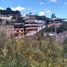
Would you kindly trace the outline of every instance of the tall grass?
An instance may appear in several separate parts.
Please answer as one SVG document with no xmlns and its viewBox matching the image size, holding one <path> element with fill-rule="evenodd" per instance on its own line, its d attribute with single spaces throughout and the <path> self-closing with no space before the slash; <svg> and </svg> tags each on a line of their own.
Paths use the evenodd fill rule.
<svg viewBox="0 0 67 67">
<path fill-rule="evenodd" d="M 59 67 L 60 66 L 61 67 L 63 65 L 63 66 L 67 64 L 65 62 L 65 64 L 61 64 L 64 63 L 63 58 L 64 60 L 63 54 L 64 50 L 62 44 L 59 43 L 54 41 L 53 39 L 49 38 L 45 40 L 46 39 L 36 39 L 31 37 L 27 37 L 19 39 L 15 39 L 14 37 L 7 38 L 4 34 L 1 34 L 0 37 L 0 67 Z"/>
</svg>

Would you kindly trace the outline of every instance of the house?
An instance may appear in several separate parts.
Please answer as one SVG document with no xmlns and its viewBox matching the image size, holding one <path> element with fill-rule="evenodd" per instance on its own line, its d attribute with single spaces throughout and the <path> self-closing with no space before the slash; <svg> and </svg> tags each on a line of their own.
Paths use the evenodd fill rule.
<svg viewBox="0 0 67 67">
<path fill-rule="evenodd" d="M 19 17 L 21 15 L 19 11 L 14 11 L 9 8 L 5 9 L 7 10 L 0 10 L 0 19 L 2 20 L 1 23 L 2 24 L 6 24 L 7 20 L 9 22 L 13 21 L 13 19 L 12 21 L 13 17 Z"/>
<path fill-rule="evenodd" d="M 36 17 L 34 16 L 36 15 L 26 14 L 25 18 L 25 22 L 35 22 Z"/>
<path fill-rule="evenodd" d="M 3 19 L 10 19 L 10 17 L 15 16 L 20 16 L 20 12 L 18 11 L 14 11 L 9 8 L 5 9 L 7 10 L 0 10 L 0 18 Z"/>
</svg>

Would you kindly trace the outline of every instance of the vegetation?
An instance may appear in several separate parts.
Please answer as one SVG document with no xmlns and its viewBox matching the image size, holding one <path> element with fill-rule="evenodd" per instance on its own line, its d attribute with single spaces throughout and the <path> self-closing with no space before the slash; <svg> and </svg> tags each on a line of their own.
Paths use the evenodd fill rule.
<svg viewBox="0 0 67 67">
<path fill-rule="evenodd" d="M 57 32 L 58 33 L 62 33 L 63 31 L 67 31 L 67 23 L 62 22 L 62 25 L 61 26 L 56 28 Z M 48 27 L 43 29 L 36 34 L 40 33 L 38 34 L 40 34 L 44 32 L 55 32 L 55 27 L 51 26 L 53 27 L 49 27 L 48 29 Z"/>
<path fill-rule="evenodd" d="M 66 59 L 67 59 L 66 57 L 64 62 L 64 51 L 66 54 L 67 50 L 65 52 L 64 49 L 65 48 L 63 44 L 56 42 L 54 39 L 50 38 L 43 39 L 39 37 L 40 38 L 25 37 L 26 38 L 16 39 L 13 37 L 8 38 L 4 35 L 6 34 L 1 33 L 0 36 L 0 67 L 62 67 L 60 66 L 65 67 L 66 64 L 66 67 L 67 67 L 66 63 L 67 63 Z M 64 45 L 65 44 L 66 47 L 67 42 L 65 41 Z"/>
<path fill-rule="evenodd" d="M 56 18 L 56 16 L 54 12 L 51 16 L 51 18 Z"/>
</svg>

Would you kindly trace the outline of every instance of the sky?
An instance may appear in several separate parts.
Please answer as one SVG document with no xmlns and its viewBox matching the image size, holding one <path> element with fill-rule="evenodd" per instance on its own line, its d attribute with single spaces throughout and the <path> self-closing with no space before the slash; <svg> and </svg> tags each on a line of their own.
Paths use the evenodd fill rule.
<svg viewBox="0 0 67 67">
<path fill-rule="evenodd" d="M 21 12 L 22 15 L 27 14 L 31 12 L 33 14 L 40 15 L 44 15 L 48 17 L 51 17 L 51 14 L 54 13 L 55 13 L 56 16 L 62 18 L 67 18 L 67 12 L 66 14 L 67 10 L 67 0 L 0 0 L 0 9 L 7 9 L 5 8 L 9 7 L 13 10 L 15 11 L 16 10 L 22 11 Z"/>
</svg>

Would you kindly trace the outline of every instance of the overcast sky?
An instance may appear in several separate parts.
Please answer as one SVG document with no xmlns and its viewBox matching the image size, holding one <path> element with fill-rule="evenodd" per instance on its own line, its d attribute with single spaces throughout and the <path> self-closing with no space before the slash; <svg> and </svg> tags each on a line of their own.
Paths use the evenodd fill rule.
<svg viewBox="0 0 67 67">
<path fill-rule="evenodd" d="M 50 17 L 52 13 L 55 13 L 57 17 L 62 17 L 60 18 L 64 17 L 62 18 L 67 18 L 67 0 L 0 0 L 0 9 L 7 9 L 5 8 L 9 7 L 13 10 L 17 10 L 21 11 L 21 12 L 23 15 L 28 13 L 31 12 L 33 13 L 31 14 L 45 15 L 49 17 Z"/>
</svg>

